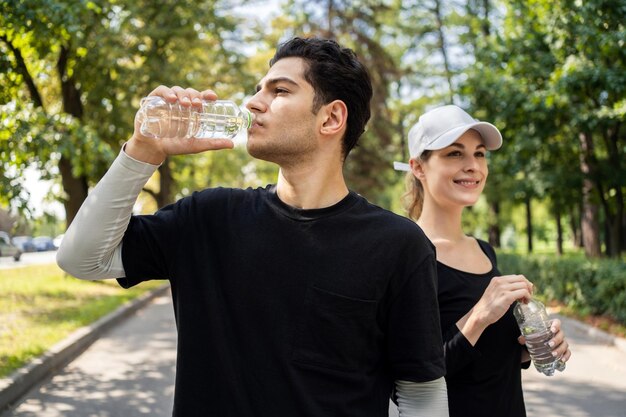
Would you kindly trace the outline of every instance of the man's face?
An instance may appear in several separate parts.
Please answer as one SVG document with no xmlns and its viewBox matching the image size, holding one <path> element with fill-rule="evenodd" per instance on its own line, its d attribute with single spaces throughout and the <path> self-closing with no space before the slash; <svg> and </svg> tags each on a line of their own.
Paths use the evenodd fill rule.
<svg viewBox="0 0 626 417">
<path fill-rule="evenodd" d="M 289 57 L 279 60 L 270 68 L 267 74 L 260 82 L 257 87 L 257 92 L 248 103 L 246 107 L 256 115 L 255 122 L 248 132 L 248 150 L 251 155 L 257 158 L 274 162 L 280 165 L 293 164 L 306 160 L 308 156 L 317 149 L 317 132 L 319 127 L 317 117 L 312 112 L 314 93 L 313 87 L 304 79 L 305 62 L 300 58 Z"/>
</svg>

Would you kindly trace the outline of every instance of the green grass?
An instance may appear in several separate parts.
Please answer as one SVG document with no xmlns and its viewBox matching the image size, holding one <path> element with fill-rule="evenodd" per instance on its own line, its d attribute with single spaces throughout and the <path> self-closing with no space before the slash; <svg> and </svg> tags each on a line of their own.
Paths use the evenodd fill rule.
<svg viewBox="0 0 626 417">
<path fill-rule="evenodd" d="M 54 264 L 50 265 L 32 266 L 0 271 L 0 377 L 4 377 L 24 365 L 30 360 L 44 353 L 51 347 L 77 329 L 91 323 L 114 310 L 123 304 L 150 290 L 163 285 L 162 281 L 148 282 L 128 290 L 121 289 L 114 280 L 96 281 L 84 281 L 68 276 Z"/>
</svg>

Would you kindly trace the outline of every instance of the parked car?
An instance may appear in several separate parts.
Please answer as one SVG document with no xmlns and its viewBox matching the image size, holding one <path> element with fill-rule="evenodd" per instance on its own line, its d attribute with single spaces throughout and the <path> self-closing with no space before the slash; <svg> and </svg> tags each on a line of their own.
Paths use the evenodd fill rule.
<svg viewBox="0 0 626 417">
<path fill-rule="evenodd" d="M 23 253 L 28 252 L 32 252 L 36 251 L 35 247 L 32 241 L 33 238 L 30 236 L 14 236 L 12 240 L 13 244 L 19 248 L 22 252 Z"/>
<path fill-rule="evenodd" d="M 21 250 L 12 243 L 9 235 L 5 232 L 0 232 L 0 256 L 12 256 L 15 261 L 19 261 L 22 254 Z"/>
<path fill-rule="evenodd" d="M 57 236 L 53 239 L 54 246 L 58 249 L 60 246 L 64 236 L 64 234 L 61 234 Z"/>
<path fill-rule="evenodd" d="M 36 236 L 38 237 L 34 237 L 32 241 L 35 247 L 36 251 L 45 251 L 54 250 L 56 249 L 54 245 L 53 240 L 51 237 L 47 236 Z"/>
</svg>

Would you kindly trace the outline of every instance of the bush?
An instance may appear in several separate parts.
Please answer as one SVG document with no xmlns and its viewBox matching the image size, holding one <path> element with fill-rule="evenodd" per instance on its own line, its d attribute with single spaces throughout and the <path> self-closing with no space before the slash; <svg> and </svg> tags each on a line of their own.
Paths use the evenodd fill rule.
<svg viewBox="0 0 626 417">
<path fill-rule="evenodd" d="M 542 295 L 548 301 L 559 301 L 584 314 L 608 315 L 626 325 L 626 263 L 620 260 L 611 260 L 605 259 L 591 260 L 580 257 L 559 257 L 552 255 L 532 255 L 498 254 L 498 262 L 499 270 L 504 274 L 511 274 L 518 273 L 523 274 L 535 284 L 538 294 Z"/>
</svg>

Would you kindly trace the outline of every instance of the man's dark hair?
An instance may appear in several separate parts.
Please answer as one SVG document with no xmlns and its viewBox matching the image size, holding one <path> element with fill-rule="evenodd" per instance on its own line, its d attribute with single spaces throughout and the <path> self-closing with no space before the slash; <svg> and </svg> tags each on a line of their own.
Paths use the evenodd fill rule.
<svg viewBox="0 0 626 417">
<path fill-rule="evenodd" d="M 348 110 L 347 128 L 343 141 L 343 157 L 345 158 L 357 143 L 370 117 L 370 102 L 372 95 L 372 87 L 370 77 L 366 68 L 357 58 L 355 53 L 350 49 L 341 47 L 338 43 L 332 40 L 316 38 L 302 38 L 296 37 L 280 45 L 274 56 L 270 61 L 270 67 L 280 59 L 291 57 L 302 58 L 306 63 L 304 76 L 305 80 L 311 84 L 315 93 L 312 110 L 315 115 L 321 106 L 335 100 L 340 100 L 344 102 Z"/>
</svg>

